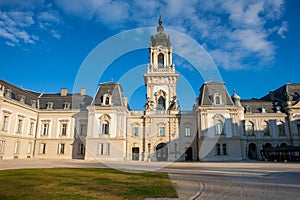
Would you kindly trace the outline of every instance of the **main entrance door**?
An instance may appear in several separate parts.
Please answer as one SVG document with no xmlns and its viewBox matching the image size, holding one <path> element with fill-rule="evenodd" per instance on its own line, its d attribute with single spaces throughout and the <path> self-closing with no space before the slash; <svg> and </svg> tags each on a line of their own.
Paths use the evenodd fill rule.
<svg viewBox="0 0 300 200">
<path fill-rule="evenodd" d="M 156 150 L 156 155 L 157 161 L 167 161 L 168 159 L 168 148 L 166 144 L 165 143 L 161 143 L 157 145 Z"/>
<path fill-rule="evenodd" d="M 133 147 L 132 150 L 132 160 L 137 160 L 138 162 L 139 158 L 139 147 Z"/>
<path fill-rule="evenodd" d="M 185 160 L 188 161 L 192 161 L 193 159 L 192 151 L 192 147 L 188 147 L 186 150 L 185 155 Z"/>
</svg>

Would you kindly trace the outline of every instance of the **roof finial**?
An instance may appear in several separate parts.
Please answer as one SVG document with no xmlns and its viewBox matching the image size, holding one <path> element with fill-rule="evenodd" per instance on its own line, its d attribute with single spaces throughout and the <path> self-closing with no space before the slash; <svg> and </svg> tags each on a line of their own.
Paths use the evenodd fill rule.
<svg viewBox="0 0 300 200">
<path fill-rule="evenodd" d="M 163 33 L 164 31 L 164 27 L 163 29 L 162 22 L 163 22 L 161 14 L 160 15 L 158 23 L 157 32 L 159 33 Z"/>
</svg>

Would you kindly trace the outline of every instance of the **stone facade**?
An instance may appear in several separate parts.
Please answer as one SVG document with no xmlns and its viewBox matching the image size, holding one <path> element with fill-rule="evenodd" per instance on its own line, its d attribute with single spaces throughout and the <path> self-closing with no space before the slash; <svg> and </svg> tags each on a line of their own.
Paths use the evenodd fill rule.
<svg viewBox="0 0 300 200">
<path fill-rule="evenodd" d="M 177 102 L 177 94 L 176 87 L 179 76 L 172 61 L 172 49 L 170 36 L 164 33 L 161 17 L 156 34 L 152 36 L 149 51 L 150 61 L 144 77 L 145 85 L 147 90 L 144 110 L 138 111 L 130 110 L 121 85 L 113 82 L 100 84 L 96 94 L 93 98 L 85 94 L 84 88 L 80 93 L 69 94 L 67 89 L 62 89 L 60 94 L 45 94 L 22 89 L 2 80 L 0 82 L 0 159 L 35 158 L 57 158 L 110 160 L 118 161 L 122 160 L 149 161 L 230 161 L 246 159 L 261 159 L 260 150 L 265 146 L 300 146 L 300 84 L 287 84 L 259 99 L 243 100 L 235 93 L 230 96 L 223 82 L 206 82 L 201 86 L 199 95 L 192 110 L 186 111 L 181 110 Z"/>
</svg>

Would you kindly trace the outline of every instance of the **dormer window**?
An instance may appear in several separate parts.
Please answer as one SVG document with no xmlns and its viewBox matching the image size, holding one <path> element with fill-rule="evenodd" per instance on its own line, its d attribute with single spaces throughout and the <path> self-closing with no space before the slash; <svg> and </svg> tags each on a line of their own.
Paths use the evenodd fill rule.
<svg viewBox="0 0 300 200">
<path fill-rule="evenodd" d="M 63 105 L 63 109 L 70 109 L 70 103 L 69 102 L 65 102 Z"/>
<path fill-rule="evenodd" d="M 222 103 L 222 99 L 220 95 L 219 94 L 215 94 L 213 97 L 214 104 L 217 105 L 221 105 Z"/>
<path fill-rule="evenodd" d="M 262 107 L 261 109 L 261 113 L 266 113 L 266 111 L 265 107 Z"/>
<path fill-rule="evenodd" d="M 109 105 L 109 97 L 106 97 L 105 101 L 105 105 Z"/>
<path fill-rule="evenodd" d="M 19 95 L 19 100 L 21 103 L 25 103 L 25 96 L 23 95 Z"/>
<path fill-rule="evenodd" d="M 11 98 L 12 94 L 12 90 L 10 89 L 6 89 L 4 95 L 5 97 L 10 98 Z"/>
<path fill-rule="evenodd" d="M 251 107 L 250 106 L 246 106 L 245 109 L 246 114 L 247 113 L 251 113 Z"/>
<path fill-rule="evenodd" d="M 52 102 L 48 102 L 46 106 L 46 109 L 53 109 L 53 103 Z"/>
<path fill-rule="evenodd" d="M 36 108 L 36 102 L 37 104 L 36 100 L 31 100 L 31 104 L 32 108 Z"/>
<path fill-rule="evenodd" d="M 220 97 L 218 96 L 217 95 L 215 99 L 216 105 L 220 105 Z"/>
<path fill-rule="evenodd" d="M 111 95 L 109 94 L 104 94 L 101 99 L 102 100 L 101 104 L 102 102 L 102 105 L 106 105 L 107 107 L 107 105 L 111 105 Z"/>
</svg>

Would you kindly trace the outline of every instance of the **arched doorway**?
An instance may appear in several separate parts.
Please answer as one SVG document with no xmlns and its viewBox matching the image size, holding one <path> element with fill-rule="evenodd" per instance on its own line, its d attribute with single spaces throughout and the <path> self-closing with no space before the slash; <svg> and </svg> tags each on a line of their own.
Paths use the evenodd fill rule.
<svg viewBox="0 0 300 200">
<path fill-rule="evenodd" d="M 264 149 L 271 149 L 272 148 L 272 144 L 270 143 L 266 143 L 264 147 L 266 148 Z"/>
<path fill-rule="evenodd" d="M 257 149 L 256 144 L 252 143 L 250 143 L 248 147 L 248 157 L 251 159 L 257 159 Z"/>
<path fill-rule="evenodd" d="M 132 147 L 132 160 L 134 160 L 138 161 L 139 159 L 139 147 Z"/>
<path fill-rule="evenodd" d="M 167 161 L 168 159 L 168 148 L 166 144 L 165 143 L 161 143 L 157 145 L 156 150 L 156 155 L 157 161 Z"/>
<path fill-rule="evenodd" d="M 287 147 L 287 144 L 286 143 L 282 143 L 281 142 L 280 147 Z"/>
<path fill-rule="evenodd" d="M 188 147 L 185 152 L 185 160 L 188 161 L 192 161 L 193 159 L 192 147 Z"/>
</svg>

